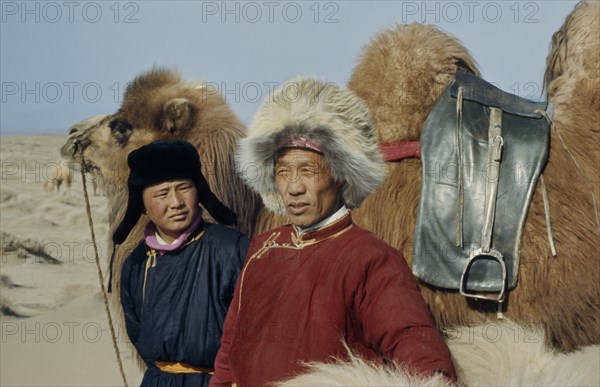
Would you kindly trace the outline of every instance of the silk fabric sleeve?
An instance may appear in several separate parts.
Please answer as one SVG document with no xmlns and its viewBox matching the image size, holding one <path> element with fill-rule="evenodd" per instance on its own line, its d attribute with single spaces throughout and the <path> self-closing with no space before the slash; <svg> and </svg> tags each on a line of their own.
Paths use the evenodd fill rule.
<svg viewBox="0 0 600 387">
<path fill-rule="evenodd" d="M 229 361 L 231 345 L 234 334 L 239 304 L 239 285 L 243 274 L 243 270 L 238 279 L 233 296 L 225 321 L 223 328 L 223 334 L 221 338 L 220 348 L 215 361 L 215 372 L 210 381 L 209 386 L 231 386 L 233 382 L 233 375 L 230 368 Z M 252 250 L 252 243 L 247 254 L 249 255 Z"/>
<path fill-rule="evenodd" d="M 399 363 L 420 374 L 431 375 L 440 371 L 452 381 L 456 381 L 456 376 L 449 350 L 440 333 L 435 326 L 412 273 L 401 254 L 393 250 L 386 250 L 371 261 L 367 268 L 362 288 L 357 292 L 355 307 L 367 341 L 371 347 L 377 349 L 384 358 Z"/>
<path fill-rule="evenodd" d="M 140 330 L 140 324 L 139 317 L 136 312 L 134 296 L 132 289 L 132 277 L 132 270 L 131 259 L 127 259 L 123 266 L 121 275 L 120 292 L 121 301 L 123 309 L 126 328 L 128 336 L 132 342 L 136 342 L 139 336 Z"/>
</svg>

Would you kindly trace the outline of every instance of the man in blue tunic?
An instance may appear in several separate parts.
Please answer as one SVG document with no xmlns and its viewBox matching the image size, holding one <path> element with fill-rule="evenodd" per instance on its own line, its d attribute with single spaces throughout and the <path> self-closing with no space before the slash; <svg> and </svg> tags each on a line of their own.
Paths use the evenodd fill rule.
<svg viewBox="0 0 600 387">
<path fill-rule="evenodd" d="M 203 222 L 201 205 L 220 223 L 230 225 L 236 223 L 236 215 L 218 200 L 211 191 L 202 173 L 199 155 L 191 144 L 181 141 L 161 141 L 144 146 L 130 153 L 128 160 L 130 171 L 128 182 L 129 196 L 126 214 L 113 236 L 113 241 L 118 244 L 124 241 L 143 213 L 150 219 L 145 229 L 144 239 L 123 264 L 121 276 L 121 299 L 128 336 L 147 366 L 141 386 L 207 386 L 213 371 L 214 361 L 219 348 L 224 320 L 233 295 L 235 284 L 247 252 L 249 241 L 244 235 L 221 225 Z"/>
</svg>

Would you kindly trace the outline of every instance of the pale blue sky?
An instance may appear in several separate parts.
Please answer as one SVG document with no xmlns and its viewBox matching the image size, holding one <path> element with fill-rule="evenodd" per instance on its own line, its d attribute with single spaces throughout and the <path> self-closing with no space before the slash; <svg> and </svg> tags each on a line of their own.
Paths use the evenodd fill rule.
<svg viewBox="0 0 600 387">
<path fill-rule="evenodd" d="M 0 134 L 66 133 L 70 125 L 89 116 L 117 111 L 126 84 L 137 74 L 157 65 L 177 68 L 186 79 L 213 82 L 246 124 L 272 87 L 295 75 L 314 75 L 324 80 L 346 84 L 361 49 L 378 30 L 400 23 L 417 21 L 436 25 L 460 39 L 477 61 L 485 79 L 506 90 L 527 98 L 537 99 L 541 96 L 542 79 L 551 36 L 562 24 L 577 2 L 568 0 L 522 1 L 171 1 L 1 1 L 0 6 L 0 65 L 1 89 Z"/>
</svg>

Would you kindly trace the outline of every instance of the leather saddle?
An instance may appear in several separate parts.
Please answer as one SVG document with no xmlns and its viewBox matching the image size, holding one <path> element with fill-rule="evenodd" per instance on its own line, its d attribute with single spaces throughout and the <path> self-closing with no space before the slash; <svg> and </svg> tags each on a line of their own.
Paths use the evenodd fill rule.
<svg viewBox="0 0 600 387">
<path fill-rule="evenodd" d="M 422 184 L 414 240 L 413 273 L 424 282 L 442 288 L 458 290 L 466 296 L 503 302 L 507 290 L 513 289 L 517 283 L 520 243 L 529 206 L 538 178 L 548 159 L 550 122 L 541 114 L 546 110 L 547 103 L 533 102 L 505 92 L 471 74 L 457 73 L 454 81 L 445 91 L 434 107 L 424 125 L 420 140 L 422 167 Z"/>
</svg>

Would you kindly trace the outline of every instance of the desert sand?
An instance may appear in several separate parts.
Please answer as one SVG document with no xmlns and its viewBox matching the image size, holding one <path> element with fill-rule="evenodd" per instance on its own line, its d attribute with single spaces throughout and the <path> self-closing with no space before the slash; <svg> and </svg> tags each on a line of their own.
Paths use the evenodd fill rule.
<svg viewBox="0 0 600 387">
<path fill-rule="evenodd" d="M 0 136 L 1 179 L 0 184 L 0 317 L 1 331 L 0 354 L 0 386 L 117 386 L 122 385 L 102 297 L 83 193 L 83 187 L 79 170 L 73 168 L 74 180 L 69 190 L 63 183 L 59 191 L 48 192 L 42 187 L 57 174 L 60 159 L 59 149 L 66 139 L 66 135 L 36 135 L 32 136 Z M 88 180 L 88 189 L 101 262 L 105 277 L 108 265 L 106 255 L 108 238 L 107 199 L 100 194 L 94 196 L 91 184 Z M 126 333 L 116 327 L 120 351 L 129 385 L 139 385 L 142 373 L 133 358 Z M 113 313 L 114 321 L 119 318 Z"/>
</svg>

